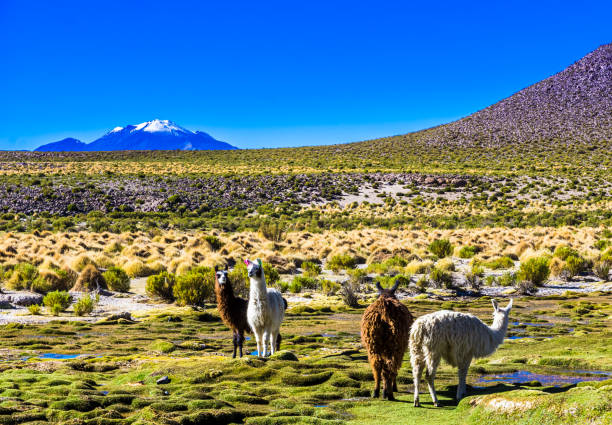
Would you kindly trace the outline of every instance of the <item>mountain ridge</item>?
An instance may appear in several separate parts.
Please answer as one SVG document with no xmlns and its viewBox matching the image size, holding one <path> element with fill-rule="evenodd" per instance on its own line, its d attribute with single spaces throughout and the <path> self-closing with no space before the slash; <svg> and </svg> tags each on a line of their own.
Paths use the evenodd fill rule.
<svg viewBox="0 0 612 425">
<path fill-rule="evenodd" d="M 128 125 L 124 127 L 116 127 L 90 143 L 85 143 L 73 138 L 68 138 L 40 146 L 34 150 L 39 152 L 62 151 L 84 152 L 89 151 L 142 150 L 233 150 L 237 148 L 225 142 L 217 140 L 205 132 L 188 130 L 175 124 L 171 121 L 156 119 L 136 125 Z"/>
</svg>

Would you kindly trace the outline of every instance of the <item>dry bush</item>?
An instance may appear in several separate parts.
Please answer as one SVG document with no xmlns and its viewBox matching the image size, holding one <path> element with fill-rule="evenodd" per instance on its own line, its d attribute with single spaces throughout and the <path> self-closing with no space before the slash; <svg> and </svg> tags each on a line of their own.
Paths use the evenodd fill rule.
<svg viewBox="0 0 612 425">
<path fill-rule="evenodd" d="M 78 278 L 72 290 L 80 292 L 90 292 L 102 289 L 108 289 L 104 278 L 101 272 L 93 264 L 89 264 L 83 269 Z"/>
</svg>

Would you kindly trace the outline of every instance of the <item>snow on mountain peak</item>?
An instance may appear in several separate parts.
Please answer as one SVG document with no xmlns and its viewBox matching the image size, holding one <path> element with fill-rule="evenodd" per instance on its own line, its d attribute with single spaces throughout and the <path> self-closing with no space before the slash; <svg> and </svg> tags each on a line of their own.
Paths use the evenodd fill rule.
<svg viewBox="0 0 612 425">
<path fill-rule="evenodd" d="M 192 132 L 173 123 L 173 121 L 156 119 L 151 121 L 138 124 L 132 131 L 143 131 L 152 133 L 159 132 L 170 132 L 174 131 L 183 133 L 187 133 L 191 134 Z"/>
<path fill-rule="evenodd" d="M 119 127 L 116 127 L 109 132 L 112 133 L 118 132 L 124 129 L 122 128 L 124 127 L 117 126 Z"/>
</svg>

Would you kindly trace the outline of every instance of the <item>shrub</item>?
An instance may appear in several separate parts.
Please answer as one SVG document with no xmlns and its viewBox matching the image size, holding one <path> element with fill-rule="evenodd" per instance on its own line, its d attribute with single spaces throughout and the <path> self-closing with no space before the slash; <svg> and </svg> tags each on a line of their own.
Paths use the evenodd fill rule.
<svg viewBox="0 0 612 425">
<path fill-rule="evenodd" d="M 475 246 L 463 246 L 459 251 L 458 256 L 463 259 L 467 259 L 471 258 L 479 252 L 480 252 L 480 248 Z"/>
<path fill-rule="evenodd" d="M 516 283 L 517 277 L 516 273 L 511 272 L 507 272 L 502 274 L 499 278 L 498 282 L 500 286 L 504 286 L 505 287 L 510 286 L 514 286 Z"/>
<path fill-rule="evenodd" d="M 444 271 L 455 271 L 455 266 L 451 258 L 443 258 L 437 262 L 435 266 L 440 269 Z"/>
<path fill-rule="evenodd" d="M 318 277 L 322 270 L 321 271 L 321 266 L 313 262 L 307 261 L 302 263 L 302 268 L 304 276 L 313 278 Z"/>
<path fill-rule="evenodd" d="M 496 276 L 492 275 L 488 275 L 490 276 L 486 276 L 486 277 L 484 280 L 486 286 L 495 286 L 499 285 L 499 280 Z"/>
<path fill-rule="evenodd" d="M 477 292 L 481 290 L 482 282 L 481 277 L 477 275 L 472 273 L 467 273 L 465 277 L 466 277 L 466 283 L 469 288 Z"/>
<path fill-rule="evenodd" d="M 319 283 L 316 279 L 303 276 L 295 276 L 292 281 L 290 287 L 289 286 L 290 291 L 295 293 L 299 292 L 303 289 L 315 290 L 319 287 Z M 295 292 L 292 288 L 296 288 Z"/>
<path fill-rule="evenodd" d="M 302 289 L 301 283 L 298 281 L 295 280 L 295 279 L 290 283 L 288 285 L 288 290 L 292 293 L 300 293 Z"/>
<path fill-rule="evenodd" d="M 206 235 L 203 239 L 209 244 L 212 251 L 217 251 L 223 247 L 223 243 L 217 236 L 211 235 Z"/>
<path fill-rule="evenodd" d="M 341 288 L 341 286 L 339 283 L 329 280 L 325 279 L 320 282 L 321 290 L 327 295 L 333 295 L 337 293 Z"/>
<path fill-rule="evenodd" d="M 64 311 L 70 306 L 71 300 L 71 296 L 68 292 L 62 291 L 54 291 L 48 293 L 43 299 L 43 304 L 52 311 L 53 315 L 59 315 L 59 313 Z"/>
<path fill-rule="evenodd" d="M 41 305 L 37 304 L 33 304 L 27 307 L 31 315 L 40 315 L 41 313 Z"/>
<path fill-rule="evenodd" d="M 602 254 L 600 259 L 601 261 L 605 261 L 612 262 L 612 248 L 609 248 Z"/>
<path fill-rule="evenodd" d="M 109 289 L 120 292 L 128 292 L 130 289 L 130 279 L 126 272 L 122 269 L 118 267 L 113 266 L 103 273 L 101 273 Z"/>
<path fill-rule="evenodd" d="M 522 295 L 532 295 L 536 293 L 537 291 L 537 287 L 535 283 L 530 281 L 523 280 L 518 283 L 516 287 L 517 292 Z"/>
<path fill-rule="evenodd" d="M 352 282 L 357 284 L 361 284 L 365 283 L 368 279 L 368 278 L 366 270 L 357 268 L 355 269 L 349 269 L 347 272 Z"/>
<path fill-rule="evenodd" d="M 31 285 L 30 289 L 36 292 L 43 293 L 55 290 L 68 290 L 72 288 L 75 283 L 77 276 L 75 272 L 69 269 L 61 269 L 56 266 L 50 266 L 47 268 L 41 268 L 38 275 Z"/>
<path fill-rule="evenodd" d="M 327 266 L 331 271 L 337 272 L 340 270 L 352 269 L 356 266 L 356 261 L 355 257 L 354 257 L 347 253 L 348 254 L 343 254 L 335 255 L 328 261 Z"/>
<path fill-rule="evenodd" d="M 561 277 L 564 273 L 565 268 L 566 266 L 565 262 L 558 257 L 553 257 L 549 262 L 550 275 L 553 276 L 557 277 Z"/>
<path fill-rule="evenodd" d="M 260 233 L 267 239 L 274 242 L 280 242 L 284 240 L 286 235 L 285 229 L 283 225 L 282 225 L 277 221 L 272 223 L 270 222 L 263 223 L 260 227 Z"/>
<path fill-rule="evenodd" d="M 575 250 L 565 245 L 559 245 L 561 246 L 557 246 L 553 254 L 553 257 L 556 257 L 562 259 L 560 260 L 565 260 L 570 256 L 574 256 L 579 257 L 579 253 Z"/>
<path fill-rule="evenodd" d="M 481 264 L 477 262 L 473 262 L 471 266 L 471 273 L 477 276 L 482 277 L 484 274 L 484 267 L 480 265 Z"/>
<path fill-rule="evenodd" d="M 229 271 L 228 277 L 232 285 L 235 295 L 244 297 L 248 296 L 249 291 L 250 281 L 248 275 L 248 271 L 246 265 L 242 262 L 238 262 L 230 272 Z"/>
<path fill-rule="evenodd" d="M 98 301 L 99 297 L 98 295 L 95 299 L 88 296 L 84 296 L 79 299 L 74 305 L 74 312 L 76 316 L 83 316 L 91 313 Z"/>
<path fill-rule="evenodd" d="M 426 290 L 429 286 L 429 281 L 426 276 L 421 276 L 417 282 L 416 283 L 416 288 L 421 292 L 426 292 Z"/>
<path fill-rule="evenodd" d="M 174 300 L 173 289 L 176 279 L 175 275 L 165 271 L 155 275 L 149 276 L 147 279 L 145 289 L 149 295 L 161 298 L 170 301 Z"/>
<path fill-rule="evenodd" d="M 342 284 L 340 292 L 341 297 L 345 305 L 352 307 L 358 307 L 359 305 L 357 294 L 357 289 L 358 291 L 357 285 L 352 282 L 346 282 Z"/>
<path fill-rule="evenodd" d="M 85 254 L 81 254 L 72 261 L 72 267 L 75 271 L 80 272 L 87 266 L 92 264 L 96 265 L 94 261 L 88 256 Z"/>
<path fill-rule="evenodd" d="M 436 267 L 434 267 L 430 274 L 430 279 L 435 285 L 439 287 L 443 287 L 449 289 L 453 286 L 453 282 L 451 274 L 447 272 Z"/>
<path fill-rule="evenodd" d="M 565 266 L 564 268 L 567 272 L 568 277 L 571 278 L 579 274 L 584 270 L 585 266 L 585 260 L 580 257 L 575 256 L 571 255 L 566 258 L 565 262 Z"/>
<path fill-rule="evenodd" d="M 433 262 L 429 261 L 425 261 L 413 260 L 406 266 L 405 271 L 410 274 L 425 274 L 430 272 L 433 266 Z"/>
<path fill-rule="evenodd" d="M 152 275 L 152 270 L 142 261 L 138 259 L 128 261 L 123 268 L 129 277 L 133 278 L 142 277 L 146 277 Z"/>
<path fill-rule="evenodd" d="M 177 277 L 174 285 L 173 292 L 174 297 L 178 305 L 183 305 L 202 306 L 206 301 L 210 299 L 214 292 L 214 284 L 215 278 L 213 269 L 206 267 L 198 267 L 193 269 L 186 274 Z"/>
<path fill-rule="evenodd" d="M 452 254 L 453 248 L 449 240 L 445 239 L 437 239 L 429 244 L 428 248 L 431 253 L 435 255 L 439 258 L 443 258 Z"/>
<path fill-rule="evenodd" d="M 599 250 L 602 251 L 607 248 L 607 247 L 612 246 L 612 241 L 611 241 L 607 239 L 601 239 L 596 242 L 595 241 L 594 247 Z"/>
<path fill-rule="evenodd" d="M 278 270 L 269 263 L 263 263 L 263 267 L 264 273 L 266 279 L 266 283 L 269 284 L 274 285 L 275 283 L 279 281 L 280 277 Z"/>
<path fill-rule="evenodd" d="M 600 278 L 600 279 L 607 280 L 609 275 L 612 264 L 611 262 L 607 261 L 600 261 L 595 263 L 593 267 L 593 271 L 596 276 Z"/>
<path fill-rule="evenodd" d="M 289 288 L 289 283 L 284 281 L 279 281 L 276 286 L 281 293 L 286 293 Z"/>
<path fill-rule="evenodd" d="M 486 262 L 483 264 L 487 267 L 493 270 L 503 269 L 507 269 L 512 267 L 514 266 L 514 262 L 511 258 L 507 256 L 503 256 Z"/>
<path fill-rule="evenodd" d="M 73 288 L 74 291 L 89 292 L 100 289 L 106 288 L 106 282 L 103 276 L 94 264 L 89 264 L 83 269 L 78 278 Z"/>
<path fill-rule="evenodd" d="M 31 289 L 33 281 L 38 277 L 38 271 L 37 267 L 29 263 L 20 263 L 15 266 L 10 278 L 7 283 L 7 287 L 14 290 Z"/>
<path fill-rule="evenodd" d="M 544 257 L 533 257 L 521 263 L 518 275 L 517 277 L 519 281 L 529 281 L 536 285 L 540 285 L 547 280 L 550 274 L 549 259 Z"/>
</svg>

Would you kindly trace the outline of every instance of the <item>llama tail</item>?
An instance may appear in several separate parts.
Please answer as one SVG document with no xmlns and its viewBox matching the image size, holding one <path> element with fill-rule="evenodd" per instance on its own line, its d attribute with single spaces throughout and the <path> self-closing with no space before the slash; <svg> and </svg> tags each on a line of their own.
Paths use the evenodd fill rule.
<svg viewBox="0 0 612 425">
<path fill-rule="evenodd" d="M 283 297 L 282 298 L 284 305 L 284 310 L 286 310 L 288 306 L 287 300 Z"/>
</svg>

